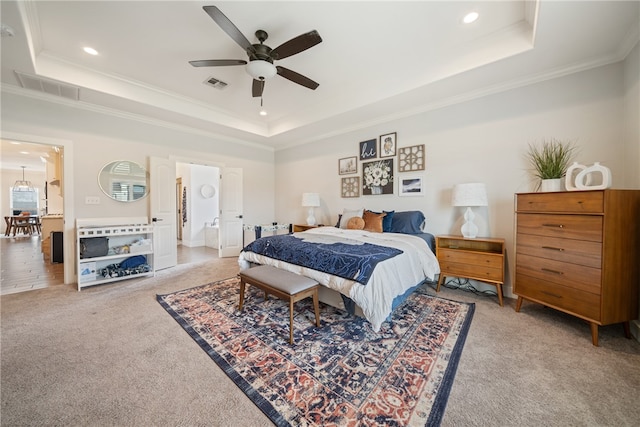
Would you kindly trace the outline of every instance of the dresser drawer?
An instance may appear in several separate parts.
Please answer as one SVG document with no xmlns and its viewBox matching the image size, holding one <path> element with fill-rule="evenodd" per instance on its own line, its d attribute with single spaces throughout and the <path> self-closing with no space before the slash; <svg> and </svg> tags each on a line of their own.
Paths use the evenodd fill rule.
<svg viewBox="0 0 640 427">
<path fill-rule="evenodd" d="M 592 268 L 569 263 L 565 263 L 558 261 L 521 254 L 516 254 L 516 272 L 524 274 L 541 280 L 541 281 L 553 283 L 567 287 L 598 295 L 601 293 L 601 270 L 596 268 Z"/>
<path fill-rule="evenodd" d="M 573 192 L 541 193 L 537 193 L 517 194 L 516 207 L 517 212 L 538 212 L 561 213 L 604 213 L 604 191 L 575 191 Z"/>
<path fill-rule="evenodd" d="M 540 280 L 517 271 L 514 292 L 519 296 L 532 299 L 549 306 L 586 318 L 596 321 L 600 321 L 601 316 L 600 311 L 600 296 Z"/>
<path fill-rule="evenodd" d="M 602 228 L 603 220 L 601 216 L 576 215 L 531 214 L 519 214 L 517 218 L 517 234 L 528 234 L 540 236 L 547 236 L 568 239 L 584 240 L 596 242 L 602 242 Z"/>
<path fill-rule="evenodd" d="M 528 234 L 518 234 L 516 242 L 516 253 L 555 260 L 595 268 L 601 268 L 602 262 L 602 246 L 600 242 L 586 241 L 582 240 L 566 239 Z"/>
</svg>

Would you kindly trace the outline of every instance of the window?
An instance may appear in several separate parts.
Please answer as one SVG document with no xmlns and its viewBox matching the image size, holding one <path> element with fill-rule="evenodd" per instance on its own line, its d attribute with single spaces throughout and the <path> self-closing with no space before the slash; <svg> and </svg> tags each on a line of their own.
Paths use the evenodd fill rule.
<svg viewBox="0 0 640 427">
<path fill-rule="evenodd" d="M 10 200 L 11 200 L 10 207 L 13 215 L 18 215 L 22 212 L 26 211 L 33 215 L 37 215 L 39 211 L 39 204 L 38 189 L 36 188 L 32 191 L 14 191 L 12 186 L 10 189 L 11 193 Z"/>
</svg>

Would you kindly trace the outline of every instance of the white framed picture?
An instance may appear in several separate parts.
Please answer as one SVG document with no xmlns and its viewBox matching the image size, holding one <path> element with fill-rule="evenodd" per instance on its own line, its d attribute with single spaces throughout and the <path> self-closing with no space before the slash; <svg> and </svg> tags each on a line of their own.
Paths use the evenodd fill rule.
<svg viewBox="0 0 640 427">
<path fill-rule="evenodd" d="M 418 175 L 402 175 L 400 179 L 398 180 L 399 184 L 399 196 L 420 196 L 424 195 L 424 181 L 422 176 Z"/>
</svg>

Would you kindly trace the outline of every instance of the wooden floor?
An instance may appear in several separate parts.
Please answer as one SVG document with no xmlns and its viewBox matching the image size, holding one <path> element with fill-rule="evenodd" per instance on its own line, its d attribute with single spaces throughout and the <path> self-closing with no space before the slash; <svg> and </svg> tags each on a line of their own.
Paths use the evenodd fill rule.
<svg viewBox="0 0 640 427">
<path fill-rule="evenodd" d="M 41 251 L 41 242 L 39 234 L 32 236 L 0 237 L 0 295 L 4 295 L 64 284 L 64 264 L 60 263 L 53 264 L 44 260 Z M 191 248 L 178 244 L 178 264 L 189 264 L 217 257 L 217 250 L 206 247 L 199 247 Z"/>
</svg>

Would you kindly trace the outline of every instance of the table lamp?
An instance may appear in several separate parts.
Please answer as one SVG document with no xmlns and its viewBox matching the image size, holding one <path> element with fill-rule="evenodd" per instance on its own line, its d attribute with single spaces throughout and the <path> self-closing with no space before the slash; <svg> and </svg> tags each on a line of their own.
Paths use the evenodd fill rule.
<svg viewBox="0 0 640 427">
<path fill-rule="evenodd" d="M 314 214 L 314 208 L 320 206 L 320 198 L 318 193 L 303 193 L 302 198 L 302 207 L 309 207 L 309 210 L 307 220 L 307 225 L 316 225 L 316 220 Z"/>
<path fill-rule="evenodd" d="M 487 206 L 487 197 L 485 185 L 482 183 L 467 183 L 455 185 L 452 194 L 452 206 L 456 206 L 467 207 L 464 217 L 465 221 L 461 228 L 462 235 L 466 238 L 476 238 L 478 233 L 478 227 L 474 224 L 473 220 L 475 217 L 471 207 Z"/>
</svg>

